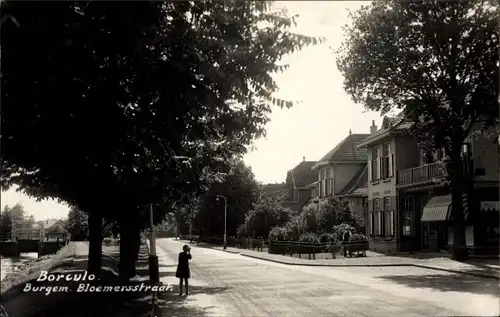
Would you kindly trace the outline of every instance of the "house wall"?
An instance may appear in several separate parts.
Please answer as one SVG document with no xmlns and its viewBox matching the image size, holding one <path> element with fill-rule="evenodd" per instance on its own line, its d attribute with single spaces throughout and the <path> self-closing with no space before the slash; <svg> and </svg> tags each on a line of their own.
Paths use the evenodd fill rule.
<svg viewBox="0 0 500 317">
<path fill-rule="evenodd" d="M 299 189 L 299 194 L 298 192 L 299 197 L 299 201 L 300 205 L 304 205 L 310 198 L 311 193 L 310 189 Z"/>
<path fill-rule="evenodd" d="M 366 163 L 353 163 L 345 164 L 339 163 L 334 165 L 334 195 L 339 193 L 340 191 L 344 189 L 347 184 L 351 181 L 358 171 L 366 165 Z"/>
<path fill-rule="evenodd" d="M 365 225 L 367 232 L 367 236 L 370 241 L 370 250 L 377 252 L 389 254 L 395 254 L 398 250 L 398 242 L 397 240 L 400 234 L 400 220 L 398 204 L 399 202 L 395 192 L 390 192 L 393 194 L 386 194 L 383 196 L 375 196 L 375 198 L 382 198 L 382 202 L 384 197 L 390 197 L 392 206 L 395 211 L 394 226 L 394 237 L 381 237 L 371 234 L 370 220 L 365 218 Z M 367 216 L 369 217 L 373 211 L 373 199 L 368 201 L 368 212 Z"/>
<path fill-rule="evenodd" d="M 394 160 L 395 160 L 394 164 L 396 171 L 409 168 L 415 167 L 420 165 L 420 151 L 418 150 L 417 143 L 414 137 L 409 135 L 401 135 L 394 138 L 393 142 L 395 150 Z"/>
<path fill-rule="evenodd" d="M 484 169 L 485 175 L 483 176 L 476 176 L 475 179 L 476 181 L 499 182 L 499 144 L 494 142 L 494 137 L 485 137 L 484 134 L 475 134 L 471 136 L 471 144 L 474 161 L 474 165 L 476 169 Z"/>
<path fill-rule="evenodd" d="M 400 152 L 409 151 L 407 149 L 412 146 L 405 143 L 408 138 L 403 138 L 398 142 L 395 137 L 391 137 L 382 140 L 378 143 L 368 146 L 368 162 L 374 160 L 373 153 L 373 149 L 385 143 L 389 142 L 391 147 L 391 152 L 394 158 L 394 167 L 393 176 L 389 179 L 373 181 L 374 180 L 368 181 L 368 212 L 365 220 L 367 235 L 370 241 L 370 249 L 373 251 L 388 254 L 395 254 L 398 250 L 398 239 L 400 232 L 400 221 L 396 185 L 396 171 L 400 169 L 398 161 L 398 156 Z M 373 199 L 380 199 L 382 204 L 386 197 L 390 198 L 392 208 L 394 211 L 394 237 L 388 237 L 372 235 L 372 231 L 369 218 L 374 209 L 373 210 Z M 400 156 L 400 160 L 406 159 L 404 154 Z"/>
<path fill-rule="evenodd" d="M 317 170 L 318 172 L 318 182 L 319 180 L 318 187 L 318 193 L 320 197 L 325 197 L 329 195 L 327 191 L 327 183 L 329 178 L 333 173 L 333 178 L 335 179 L 334 167 L 330 164 L 331 165 L 322 166 Z M 323 172 L 326 178 L 323 180 L 321 179 L 321 175 Z M 335 182 L 334 180 L 332 186 L 334 187 L 333 190 L 335 190 Z"/>
<path fill-rule="evenodd" d="M 388 196 L 396 196 L 396 173 L 394 172 L 392 177 L 388 180 L 368 181 L 368 199 L 373 201 L 373 198 L 378 198 Z M 397 147 L 397 144 L 394 138 L 392 138 L 370 146 L 368 149 L 368 162 L 374 160 L 373 153 L 372 153 L 374 148 L 387 142 L 391 142 L 391 150 L 394 155 L 395 159 L 394 166 L 395 171 L 399 170 L 398 161 L 396 158 L 399 151 Z M 407 150 L 403 146 L 402 151 Z"/>
<path fill-rule="evenodd" d="M 343 200 L 341 201 L 346 201 L 348 202 L 351 209 L 354 213 L 364 219 L 364 218 L 363 197 L 346 197 L 341 199 Z"/>
</svg>

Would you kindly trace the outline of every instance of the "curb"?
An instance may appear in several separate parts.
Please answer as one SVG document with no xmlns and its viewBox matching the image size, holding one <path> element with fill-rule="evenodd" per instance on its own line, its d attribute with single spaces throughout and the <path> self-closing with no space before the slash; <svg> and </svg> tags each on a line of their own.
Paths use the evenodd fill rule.
<svg viewBox="0 0 500 317">
<path fill-rule="evenodd" d="M 487 279 L 500 280 L 500 276 L 486 274 L 474 272 L 461 271 L 430 266 L 418 264 L 405 263 L 401 263 L 373 264 L 352 264 L 348 265 L 344 264 L 335 264 L 305 263 L 292 263 L 280 260 L 270 259 L 242 253 L 237 251 L 233 251 L 217 249 L 217 247 L 206 247 L 218 251 L 234 254 L 238 254 L 245 257 L 291 266 L 300 266 L 323 267 L 415 267 L 438 271 L 447 272 L 464 275 Z"/>
<path fill-rule="evenodd" d="M 240 253 L 241 256 L 257 259 L 270 262 L 293 266 L 300 266 L 323 267 L 417 267 L 432 270 L 441 271 L 459 274 L 472 276 L 476 277 L 489 279 L 500 280 L 499 276 L 485 274 L 473 272 L 460 271 L 429 266 L 417 264 L 402 263 L 394 264 L 353 264 L 349 265 L 343 264 L 328 264 L 310 263 L 312 264 L 304 263 L 293 263 L 277 260 L 264 258 L 251 255 L 245 254 Z"/>
<path fill-rule="evenodd" d="M 195 247 L 203 248 L 207 248 L 211 249 L 228 253 L 235 254 L 241 254 L 240 251 L 237 251 L 218 249 L 223 247 L 215 246 L 198 246 L 196 242 L 189 242 L 189 240 L 179 240 L 181 239 L 177 240 L 177 241 L 186 243 Z"/>
</svg>

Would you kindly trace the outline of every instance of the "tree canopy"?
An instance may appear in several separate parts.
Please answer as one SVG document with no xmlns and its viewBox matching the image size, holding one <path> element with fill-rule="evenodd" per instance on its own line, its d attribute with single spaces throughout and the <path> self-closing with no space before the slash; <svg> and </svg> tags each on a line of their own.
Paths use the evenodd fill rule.
<svg viewBox="0 0 500 317">
<path fill-rule="evenodd" d="M 259 190 L 257 198 L 252 208 L 246 212 L 244 221 L 238 230 L 238 235 L 243 236 L 258 236 L 267 237 L 272 228 L 278 226 L 282 226 L 292 219 L 294 213 L 291 209 L 284 207 L 280 198 L 273 196 L 264 196 L 261 190 Z"/>
<path fill-rule="evenodd" d="M 124 209 L 142 208 L 149 203 L 170 204 L 184 193 L 201 191 L 228 158 L 244 152 L 251 140 L 262 134 L 273 104 L 282 107 L 293 104 L 273 97 L 277 88 L 271 73 L 285 70 L 288 65 L 278 63 L 283 56 L 319 40 L 289 32 L 294 22 L 285 12 L 270 11 L 270 2 L 207 1 L 189 2 L 25 2 L 3 1 L 1 17 L 14 16 L 16 24 L 8 18 L 2 27 L 2 164 L 3 186 L 18 184 L 22 191 L 39 198 L 54 197 L 86 210 L 102 209 L 109 213 L 122 213 Z M 103 206 L 102 200 L 122 204 L 117 207 Z"/>
<path fill-rule="evenodd" d="M 425 0 L 421 1 L 385 1 L 375 2 L 351 14 L 352 24 L 344 29 L 346 38 L 337 54 L 337 66 L 345 78 L 344 88 L 355 102 L 364 104 L 367 108 L 385 113 L 395 109 L 402 109 L 407 120 L 413 124 L 411 131 L 423 149 L 444 149 L 448 158 L 447 169 L 453 195 L 454 247 L 453 257 L 457 259 L 466 257 L 463 211 L 461 199 L 467 176 L 462 167 L 461 151 L 463 143 L 474 129 L 498 124 L 499 29 L 498 18 L 498 2 L 485 0 L 461 1 L 447 1 Z"/>
<path fill-rule="evenodd" d="M 82 241 L 88 238 L 89 229 L 88 216 L 85 212 L 75 207 L 71 207 L 68 213 L 68 218 L 66 224 L 66 229 L 69 235 L 71 240 L 76 241 Z"/>
</svg>

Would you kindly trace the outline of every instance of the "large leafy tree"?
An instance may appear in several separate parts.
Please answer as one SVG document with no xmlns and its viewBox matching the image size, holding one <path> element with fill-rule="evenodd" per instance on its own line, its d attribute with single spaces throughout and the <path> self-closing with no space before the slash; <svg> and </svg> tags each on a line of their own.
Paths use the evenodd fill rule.
<svg viewBox="0 0 500 317">
<path fill-rule="evenodd" d="M 213 1 L 181 2 L 25 2 L 3 1 L 2 6 L 2 116 L 2 178 L 4 187 L 17 183 L 23 192 L 38 198 L 54 197 L 89 212 L 90 246 L 89 268 L 96 273 L 100 268 L 102 216 L 119 220 L 121 238 L 120 273 L 125 279 L 133 274 L 133 245 L 138 243 L 140 225 L 148 204 L 153 203 L 156 211 L 169 212 L 177 199 L 188 193 L 197 193 L 212 181 L 212 176 L 228 158 L 243 152 L 252 139 L 262 134 L 273 104 L 283 107 L 292 104 L 272 97 L 277 88 L 271 73 L 287 69 L 278 63 L 283 56 L 318 40 L 289 32 L 294 20 L 284 12 L 270 11 L 270 2 Z"/>
<path fill-rule="evenodd" d="M 317 233 L 332 233 L 335 227 L 344 224 L 353 228 L 357 232 L 361 232 L 364 227 L 363 220 L 353 212 L 348 203 L 341 200 L 335 197 L 327 197 L 329 198 L 322 199 L 316 203 L 311 203 L 305 206 L 302 211 L 302 216 L 306 221 L 308 230 Z"/>
<path fill-rule="evenodd" d="M 420 1 L 386 1 L 374 2 L 352 14 L 352 24 L 344 29 L 346 38 L 338 53 L 337 65 L 345 78 L 344 86 L 355 102 L 362 103 L 371 110 L 380 110 L 384 113 L 396 108 L 404 109 L 405 116 L 413 123 L 412 134 L 417 136 L 423 148 L 444 148 L 449 160 L 447 164 L 448 178 L 452 187 L 453 223 L 454 228 L 453 259 L 466 259 L 463 209 L 461 197 L 467 178 L 462 166 L 461 149 L 464 141 L 474 129 L 498 123 L 498 55 L 499 45 L 498 2 L 485 0 L 451 1 L 424 0 Z"/>
<path fill-rule="evenodd" d="M 81 241 L 87 239 L 89 231 L 88 220 L 88 215 L 83 211 L 75 207 L 71 207 L 68 213 L 68 218 L 66 224 L 66 229 L 70 236 L 71 240 L 77 241 Z"/>
<path fill-rule="evenodd" d="M 245 215 L 245 220 L 242 227 L 239 230 L 239 235 L 256 236 L 260 236 L 267 237 L 273 227 L 279 226 L 280 227 L 286 224 L 293 217 L 294 213 L 292 210 L 283 206 L 281 198 L 273 196 L 264 196 L 262 192 L 260 192 L 257 199 L 251 209 L 248 210 Z"/>
<path fill-rule="evenodd" d="M 224 232 L 224 228 L 225 216 L 224 212 L 225 204 L 224 197 L 227 201 L 227 234 L 233 236 L 237 234 L 237 227 L 245 222 L 245 213 L 253 207 L 258 197 L 259 186 L 250 167 L 246 166 L 240 159 L 235 159 L 230 161 L 230 165 L 223 172 L 225 175 L 222 182 L 213 184 L 201 198 L 199 206 L 199 210 L 196 216 L 195 223 L 198 230 L 201 229 L 202 233 L 206 235 L 213 235 L 222 236 Z"/>
</svg>

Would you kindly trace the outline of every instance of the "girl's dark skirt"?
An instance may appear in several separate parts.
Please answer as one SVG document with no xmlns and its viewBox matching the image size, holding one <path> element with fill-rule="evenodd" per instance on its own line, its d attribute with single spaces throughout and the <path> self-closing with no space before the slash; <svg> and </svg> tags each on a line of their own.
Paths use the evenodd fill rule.
<svg viewBox="0 0 500 317">
<path fill-rule="evenodd" d="M 179 278 L 190 278 L 190 269 L 188 265 L 184 265 L 180 264 L 177 267 L 176 273 L 176 277 Z"/>
</svg>

